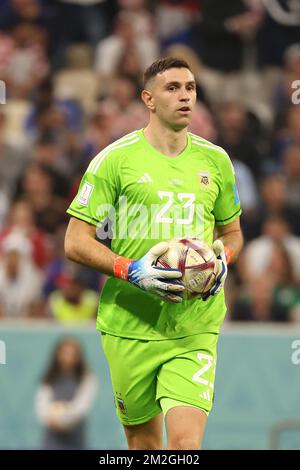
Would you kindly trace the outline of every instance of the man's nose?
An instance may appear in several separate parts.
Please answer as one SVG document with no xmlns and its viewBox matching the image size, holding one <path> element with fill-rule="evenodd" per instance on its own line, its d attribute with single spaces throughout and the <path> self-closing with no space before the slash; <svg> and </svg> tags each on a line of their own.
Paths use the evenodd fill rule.
<svg viewBox="0 0 300 470">
<path fill-rule="evenodd" d="M 190 97 L 187 91 L 186 90 L 182 90 L 184 91 L 181 91 L 180 96 L 180 101 L 189 101 L 190 99 Z"/>
</svg>

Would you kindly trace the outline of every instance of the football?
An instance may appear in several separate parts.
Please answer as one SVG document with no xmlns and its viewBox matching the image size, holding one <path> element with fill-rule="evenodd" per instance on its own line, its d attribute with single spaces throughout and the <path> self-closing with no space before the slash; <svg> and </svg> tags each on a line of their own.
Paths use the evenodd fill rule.
<svg viewBox="0 0 300 470">
<path fill-rule="evenodd" d="M 169 249 L 157 259 L 156 265 L 160 267 L 169 268 L 175 268 L 182 272 L 182 282 L 186 289 L 185 298 L 192 298 L 204 294 L 210 290 L 215 281 L 217 264 L 215 255 L 212 249 L 204 242 L 196 238 L 184 238 L 182 239 L 169 241 Z"/>
</svg>

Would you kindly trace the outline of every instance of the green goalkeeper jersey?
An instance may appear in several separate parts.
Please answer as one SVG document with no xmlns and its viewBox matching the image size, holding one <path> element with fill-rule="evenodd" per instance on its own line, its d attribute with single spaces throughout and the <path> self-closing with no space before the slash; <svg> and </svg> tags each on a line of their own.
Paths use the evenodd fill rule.
<svg viewBox="0 0 300 470">
<path fill-rule="evenodd" d="M 197 237 L 212 245 L 215 225 L 226 225 L 237 218 L 241 212 L 232 163 L 223 149 L 198 136 L 188 133 L 187 144 L 182 153 L 175 157 L 169 157 L 161 153 L 149 144 L 142 129 L 127 135 L 105 148 L 92 160 L 83 177 L 77 194 L 67 211 L 70 215 L 95 225 L 97 236 L 100 241 L 111 237 L 111 248 L 115 253 L 130 258 L 139 259 L 155 244 L 160 241 L 186 237 Z M 97 329 L 116 336 L 149 340 L 172 339 L 207 332 L 218 332 L 226 311 L 223 291 L 204 302 L 200 299 L 186 300 L 179 304 L 165 302 L 123 280 L 111 277 L 107 281 L 101 294 L 97 320 Z"/>
</svg>

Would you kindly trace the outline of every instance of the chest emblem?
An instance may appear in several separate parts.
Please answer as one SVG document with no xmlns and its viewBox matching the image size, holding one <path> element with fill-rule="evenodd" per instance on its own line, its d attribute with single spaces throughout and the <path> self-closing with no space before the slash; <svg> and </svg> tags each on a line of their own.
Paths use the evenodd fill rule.
<svg viewBox="0 0 300 470">
<path fill-rule="evenodd" d="M 209 190 L 210 188 L 211 180 L 211 176 L 209 172 L 199 172 L 198 175 L 200 183 L 201 188 L 205 190 Z"/>
</svg>

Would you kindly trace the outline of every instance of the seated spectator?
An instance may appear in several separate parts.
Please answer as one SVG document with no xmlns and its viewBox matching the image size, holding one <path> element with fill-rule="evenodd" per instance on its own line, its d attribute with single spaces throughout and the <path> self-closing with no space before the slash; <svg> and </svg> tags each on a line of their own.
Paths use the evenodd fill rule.
<svg viewBox="0 0 300 470">
<path fill-rule="evenodd" d="M 87 435 L 87 417 L 94 401 L 97 387 L 95 375 L 89 369 L 86 362 L 81 345 L 75 338 L 68 337 L 59 341 L 54 350 L 46 371 L 38 388 L 35 403 L 38 418 L 43 427 L 43 436 L 41 448 L 45 450 L 65 450 L 86 449 L 88 446 L 86 439 Z"/>
<path fill-rule="evenodd" d="M 144 72 L 142 63 L 141 58 L 137 51 L 136 47 L 132 47 L 125 50 L 120 58 L 117 68 L 117 76 L 126 78 L 130 80 L 135 85 L 136 93 L 137 98 L 142 90 L 143 86 L 143 72 Z"/>
<path fill-rule="evenodd" d="M 22 22 L 13 26 L 12 32 L 13 46 L 7 57 L 6 64 L 2 69 L 3 77 L 7 86 L 7 90 L 10 97 L 21 99 L 30 99 L 35 89 L 42 81 L 47 74 L 49 69 L 49 65 L 46 54 L 46 49 L 45 40 L 46 42 L 45 30 L 33 24 L 26 22 Z"/>
<path fill-rule="evenodd" d="M 288 223 L 292 230 L 296 235 L 300 236 L 300 221 L 299 212 L 289 204 L 288 195 L 289 190 L 284 175 L 278 173 L 274 173 L 264 177 L 260 183 L 260 190 L 258 194 L 259 200 L 258 206 L 253 214 L 242 214 L 242 224 L 245 237 L 248 240 L 258 237 L 262 231 L 264 222 L 269 216 L 273 216 L 285 219 Z"/>
<path fill-rule="evenodd" d="M 195 0 L 190 0 L 183 2 L 176 0 L 162 0 L 158 3 L 156 13 L 158 34 L 162 48 L 168 47 L 173 44 L 191 44 L 191 28 L 194 21 L 198 16 L 199 10 L 199 2 Z"/>
<path fill-rule="evenodd" d="M 300 278 L 293 265 L 291 257 L 285 246 L 280 239 L 274 242 L 272 252 L 264 260 L 262 270 L 250 276 L 247 281 L 232 309 L 232 319 L 237 320 L 268 321 L 294 321 L 294 314 L 300 310 Z M 252 253 L 252 256 L 256 254 Z"/>
<path fill-rule="evenodd" d="M 251 127 L 251 122 L 246 109 L 240 104 L 234 101 L 221 103 L 217 109 L 217 115 L 218 135 L 217 144 L 224 148 L 228 153 L 231 156 L 247 165 L 250 169 L 256 178 L 261 173 L 262 157 L 259 148 L 260 138 L 258 129 Z"/>
<path fill-rule="evenodd" d="M 283 65 L 284 53 L 290 45 L 300 42 L 300 25 L 299 4 L 298 0 L 263 0 L 263 4 L 265 11 L 265 17 L 259 37 L 259 52 L 262 64 L 271 68 L 280 67 Z"/>
<path fill-rule="evenodd" d="M 79 102 L 73 98 L 69 97 L 58 97 L 54 95 L 54 90 L 53 77 L 47 76 L 37 89 L 32 103 L 32 107 L 26 119 L 25 126 L 25 130 L 35 139 L 42 133 L 49 132 L 49 126 L 45 129 L 38 128 L 41 123 L 40 116 L 45 111 L 49 110 L 50 115 L 53 110 L 58 110 L 62 116 L 60 121 L 68 130 L 79 131 L 82 127 L 83 112 Z M 54 131 L 56 132 L 61 129 L 58 126 Z M 52 119 L 57 123 L 57 120 Z"/>
<path fill-rule="evenodd" d="M 249 87 L 242 72 L 245 64 L 244 53 L 246 45 L 255 42 L 256 33 L 260 26 L 262 18 L 261 8 L 253 8 L 251 3 L 240 0 L 232 0 L 228 2 L 221 0 L 201 0 L 201 14 L 198 22 L 194 25 L 192 35 L 194 48 L 204 66 L 202 77 L 202 83 L 211 102 L 217 105 L 223 99 L 244 102 L 246 97 L 251 103 L 251 97 L 255 98 L 259 85 L 254 92 L 253 86 Z"/>
<path fill-rule="evenodd" d="M 288 309 L 277 303 L 273 297 L 273 286 L 269 279 L 265 276 L 261 276 L 251 280 L 243 293 L 234 305 L 231 314 L 231 320 L 236 321 L 258 321 L 262 322 L 279 321 L 288 321 Z"/>
<path fill-rule="evenodd" d="M 286 179 L 286 183 L 288 188 L 287 197 L 287 204 L 292 208 L 296 209 L 298 213 L 298 218 L 300 218 L 300 133 L 299 134 L 299 143 L 296 145 L 290 145 L 284 153 L 283 158 L 283 168 Z M 299 115 L 300 118 L 300 112 Z M 299 122 L 300 125 L 300 119 Z"/>
<path fill-rule="evenodd" d="M 119 8 L 119 13 L 126 14 L 131 23 L 132 28 L 139 37 L 145 37 L 152 38 L 155 32 L 154 30 L 155 28 L 154 18 L 147 6 L 147 0 L 116 0 Z"/>
<path fill-rule="evenodd" d="M 69 44 L 82 41 L 87 42 L 93 46 L 94 46 L 106 35 L 109 30 L 109 17 L 107 16 L 108 4 L 112 3 L 107 0 L 95 0 L 91 1 L 83 0 L 59 0 L 56 3 L 58 7 L 58 18 L 60 34 L 61 37 L 59 46 L 64 51 Z M 68 17 L 68 21 L 64 20 Z"/>
<path fill-rule="evenodd" d="M 4 112 L 0 111 L 0 183 L 3 190 L 9 199 L 13 195 L 16 188 L 17 181 L 25 167 L 29 159 L 29 155 L 27 151 L 22 150 L 12 145 L 13 144 L 8 142 L 5 136 L 6 118 Z"/>
<path fill-rule="evenodd" d="M 51 255 L 52 254 L 51 258 L 45 269 L 45 280 L 43 289 L 44 297 L 48 298 L 48 297 L 53 291 L 57 289 L 59 281 L 62 275 L 67 272 L 69 264 L 65 256 L 64 248 L 65 226 L 62 225 L 57 228 L 51 239 L 52 245 Z M 99 290 L 104 282 L 105 276 L 95 270 L 81 266 L 80 269 L 80 278 L 85 288 L 93 290 L 99 294 Z"/>
<path fill-rule="evenodd" d="M 99 102 L 96 107 L 93 113 L 89 118 L 84 132 L 83 141 L 84 157 L 85 161 L 83 162 L 86 169 L 90 160 L 100 151 L 113 142 L 114 138 L 114 123 L 117 116 L 118 107 L 116 103 L 109 99 L 104 100 Z"/>
<path fill-rule="evenodd" d="M 294 81 L 299 80 L 300 74 L 300 43 L 296 43 L 298 44 L 294 44 L 287 49 L 284 54 L 284 67 L 282 76 L 279 81 L 275 89 L 273 98 L 274 104 L 274 109 L 277 116 L 277 120 L 280 122 L 282 121 L 284 114 L 290 105 L 292 101 L 292 95 L 295 91 L 292 85 Z"/>
<path fill-rule="evenodd" d="M 206 106 L 202 102 L 198 101 L 197 102 L 194 109 L 193 116 L 191 122 L 189 126 L 189 131 L 206 139 L 210 141 L 215 141 L 217 136 L 216 130 L 212 116 L 210 112 Z"/>
<path fill-rule="evenodd" d="M 4 187 L 3 186 L 1 179 L 0 182 L 0 233 L 3 228 L 5 224 L 5 221 L 7 217 L 9 209 L 10 202 Z"/>
<path fill-rule="evenodd" d="M 235 173 L 236 182 L 242 207 L 243 207 L 243 218 L 254 217 L 258 206 L 258 192 L 255 180 L 252 173 L 246 164 L 235 158 L 232 154 L 231 159 L 234 167 Z"/>
<path fill-rule="evenodd" d="M 41 299 L 43 277 L 42 273 L 33 263 L 31 259 L 31 249 L 30 244 L 26 237 L 20 233 L 14 232 L 5 239 L 2 245 L 2 255 L 0 263 L 0 316 L 11 319 L 16 318 L 41 317 L 44 313 L 43 306 Z"/>
<path fill-rule="evenodd" d="M 114 139 L 119 138 L 128 133 L 133 131 L 138 128 L 145 127 L 148 119 L 148 113 L 146 107 L 140 102 L 142 101 L 136 99 L 136 88 L 134 82 L 127 78 L 123 77 L 118 77 L 113 83 L 110 98 L 117 106 L 117 111 L 113 127 Z"/>
<path fill-rule="evenodd" d="M 37 267 L 43 268 L 48 264 L 50 253 L 50 243 L 46 233 L 39 229 L 35 224 L 33 211 L 27 200 L 18 200 L 12 204 L 7 222 L 7 223 L 0 232 L 0 253 L 2 250 L 2 245 L 11 234 L 16 231 L 23 234 L 27 239 L 30 242 L 32 254 L 32 258 Z"/>
<path fill-rule="evenodd" d="M 284 155 L 289 146 L 293 145 L 300 146 L 300 106 L 295 106 L 293 103 L 288 109 L 285 115 L 285 122 L 281 128 L 276 133 L 273 145 L 273 150 L 274 164 L 279 168 L 283 165 Z"/>
<path fill-rule="evenodd" d="M 77 160 L 80 156 L 81 149 L 73 149 L 74 152 L 70 149 L 65 149 L 63 145 L 57 142 L 53 135 L 49 134 L 44 134 L 38 140 L 33 150 L 33 161 L 40 165 L 50 169 L 53 177 L 59 180 L 60 184 L 66 188 L 68 188 L 68 179 L 72 178 L 77 166 Z M 63 195 L 67 194 L 65 189 L 62 194 Z"/>
<path fill-rule="evenodd" d="M 57 283 L 58 289 L 52 292 L 49 297 L 49 313 L 53 318 L 62 323 L 84 323 L 95 320 L 97 312 L 98 302 L 98 295 L 95 291 L 85 288 L 83 284 L 83 280 L 80 272 L 69 270 L 69 272 L 63 272 L 58 276 Z"/>
<path fill-rule="evenodd" d="M 300 284 L 300 238 L 292 234 L 288 223 L 283 219 L 277 216 L 269 216 L 264 223 L 263 228 L 262 235 L 247 244 L 238 262 L 240 274 L 243 280 L 247 282 L 266 273 L 269 266 L 275 250 L 278 243 L 282 245 L 286 251 L 288 257 L 292 267 L 292 274 L 294 281 Z"/>
<path fill-rule="evenodd" d="M 55 178 L 50 170 L 42 166 L 35 163 L 33 163 L 26 168 L 20 184 L 19 197 L 28 201 L 33 211 L 37 227 L 47 233 L 53 233 L 58 226 L 66 220 L 65 209 L 66 205 L 66 201 L 55 192 Z"/>
<path fill-rule="evenodd" d="M 118 65 L 121 57 L 127 48 L 135 48 L 144 69 L 150 65 L 158 56 L 158 47 L 155 39 L 151 36 L 146 36 L 139 31 L 135 30 L 132 25 L 132 16 L 125 11 L 119 14 L 116 20 L 115 26 L 113 34 L 100 42 L 97 47 L 95 57 L 95 71 L 100 77 L 108 79 L 116 75 Z"/>
</svg>

